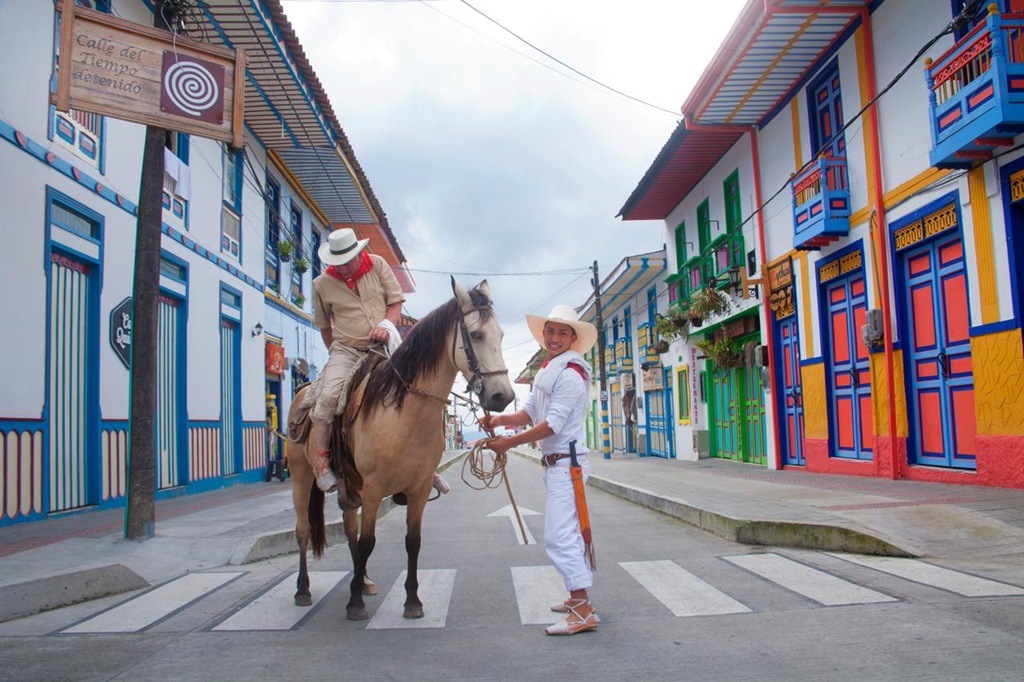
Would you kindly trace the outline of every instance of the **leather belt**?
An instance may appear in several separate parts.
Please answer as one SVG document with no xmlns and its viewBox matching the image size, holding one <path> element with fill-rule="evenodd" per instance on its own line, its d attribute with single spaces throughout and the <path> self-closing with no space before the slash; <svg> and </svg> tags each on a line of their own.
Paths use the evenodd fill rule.
<svg viewBox="0 0 1024 682">
<path fill-rule="evenodd" d="M 565 453 L 554 453 L 541 456 L 541 461 L 544 468 L 551 467 L 559 460 L 569 458 L 571 454 Z M 576 455 L 581 458 L 586 455 L 586 453 Z"/>
</svg>

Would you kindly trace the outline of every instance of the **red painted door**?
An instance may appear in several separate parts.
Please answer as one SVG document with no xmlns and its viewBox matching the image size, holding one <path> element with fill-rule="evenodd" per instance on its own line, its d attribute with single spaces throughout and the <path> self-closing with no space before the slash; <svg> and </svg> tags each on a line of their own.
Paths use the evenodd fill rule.
<svg viewBox="0 0 1024 682">
<path fill-rule="evenodd" d="M 856 274 L 828 284 L 826 288 L 830 358 L 829 378 L 830 398 L 830 426 L 834 456 L 859 459 L 873 459 L 873 434 L 869 353 L 862 340 L 860 330 L 865 321 L 867 305 L 864 279 L 862 275 Z"/>
<path fill-rule="evenodd" d="M 963 245 L 959 235 L 950 239 L 938 240 L 904 254 L 904 273 L 907 289 L 907 299 L 910 393 L 912 405 L 913 458 L 917 463 L 936 466 L 975 469 L 975 427 L 973 371 L 969 332 L 970 322 Z"/>
</svg>

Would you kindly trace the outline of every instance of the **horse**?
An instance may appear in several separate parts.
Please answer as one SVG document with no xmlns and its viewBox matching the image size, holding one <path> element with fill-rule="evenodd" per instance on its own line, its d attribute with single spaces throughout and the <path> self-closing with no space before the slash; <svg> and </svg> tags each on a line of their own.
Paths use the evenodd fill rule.
<svg viewBox="0 0 1024 682">
<path fill-rule="evenodd" d="M 343 513 L 343 524 L 354 567 L 346 613 L 350 621 L 369 618 L 362 595 L 377 591 L 366 575 L 367 562 L 375 546 L 375 527 L 382 499 L 400 492 L 406 496 L 406 530 L 407 570 L 404 618 L 423 618 L 423 607 L 418 595 L 417 571 L 423 512 L 432 487 L 433 475 L 444 452 L 443 412 L 459 371 L 484 409 L 499 412 L 513 401 L 514 393 L 501 350 L 503 332 L 496 317 L 486 279 L 469 291 L 451 279 L 454 297 L 421 319 L 391 356 L 373 355 L 357 369 L 350 382 L 350 398 L 344 414 L 335 419 L 332 440 L 332 467 L 343 472 L 344 483 L 361 490 L 362 510 L 346 509 Z M 300 560 L 295 605 L 311 606 L 306 554 L 311 539 L 315 557 L 320 558 L 326 545 L 323 492 L 318 489 L 306 455 L 306 444 L 294 441 L 290 432 L 285 450 L 291 477 Z M 288 423 L 305 398 L 306 386 L 294 397 Z"/>
</svg>

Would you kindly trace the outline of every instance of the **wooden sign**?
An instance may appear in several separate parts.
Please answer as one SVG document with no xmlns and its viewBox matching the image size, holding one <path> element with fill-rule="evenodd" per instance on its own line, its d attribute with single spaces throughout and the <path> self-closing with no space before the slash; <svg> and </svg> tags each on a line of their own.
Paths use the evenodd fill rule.
<svg viewBox="0 0 1024 682">
<path fill-rule="evenodd" d="M 234 51 L 117 18 L 110 15 L 76 6 L 75 0 L 62 0 L 60 48 L 55 103 L 57 110 L 66 112 L 70 108 L 229 142 L 236 148 L 242 146 L 245 59 L 243 50 Z"/>
</svg>

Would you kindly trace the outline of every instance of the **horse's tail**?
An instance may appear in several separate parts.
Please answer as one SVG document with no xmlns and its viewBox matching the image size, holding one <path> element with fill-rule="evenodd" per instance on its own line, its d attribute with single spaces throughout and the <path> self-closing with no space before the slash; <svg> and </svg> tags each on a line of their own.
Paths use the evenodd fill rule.
<svg viewBox="0 0 1024 682">
<path fill-rule="evenodd" d="M 327 545 L 326 538 L 325 517 L 324 510 L 325 494 L 319 489 L 314 481 L 312 485 L 308 508 L 308 519 L 310 527 L 310 535 L 313 553 L 316 558 L 321 558 Z"/>
</svg>

